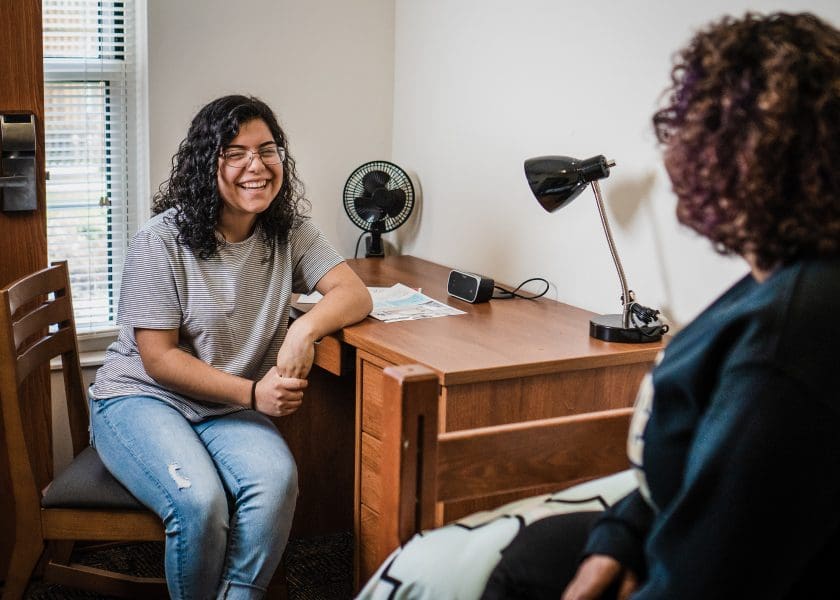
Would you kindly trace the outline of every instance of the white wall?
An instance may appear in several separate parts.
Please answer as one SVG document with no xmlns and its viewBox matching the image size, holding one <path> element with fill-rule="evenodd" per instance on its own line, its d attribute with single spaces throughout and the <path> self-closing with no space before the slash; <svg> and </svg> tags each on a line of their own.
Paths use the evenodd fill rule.
<svg viewBox="0 0 840 600">
<path fill-rule="evenodd" d="M 168 177 L 171 158 L 196 111 L 207 102 L 226 93 L 244 93 L 259 96 L 274 109 L 290 139 L 291 149 L 313 206 L 312 216 L 344 255 L 352 254 L 359 231 L 350 223 L 343 209 L 341 195 L 347 176 L 363 162 L 390 157 L 392 135 L 394 12 L 393 0 L 308 0 L 304 2 L 289 0 L 148 0 L 150 181 L 153 192 Z"/>
<path fill-rule="evenodd" d="M 530 194 L 522 169 L 524 158 L 557 153 L 580 158 L 601 154 L 618 161 L 609 178 L 601 182 L 617 244 L 631 287 L 644 305 L 657 307 L 681 326 L 746 270 L 740 260 L 718 257 L 706 242 L 675 223 L 673 199 L 649 122 L 669 75 L 671 57 L 700 25 L 723 14 L 741 15 L 746 10 L 810 10 L 840 25 L 840 1 L 794 1 L 744 0 L 571 2 L 567 0 L 396 0 L 396 21 L 393 161 L 420 174 L 423 196 L 416 236 L 406 241 L 402 251 L 514 284 L 533 276 L 543 276 L 555 284 L 557 299 L 600 312 L 618 312 L 620 290 L 590 190 L 557 214 L 547 214 Z"/>
<path fill-rule="evenodd" d="M 602 185 L 617 244 L 631 286 L 642 303 L 662 309 L 678 326 L 686 322 L 746 270 L 740 261 L 717 256 L 705 241 L 675 223 L 674 203 L 649 122 L 667 81 L 672 55 L 698 27 L 723 14 L 741 15 L 745 10 L 811 10 L 838 25 L 840 5 L 836 0 L 723 0 L 658 2 L 647 0 L 586 3 L 563 0 L 310 0 L 301 3 L 290 0 L 148 0 L 151 184 L 154 190 L 168 175 L 170 159 L 198 107 L 220 94 L 240 92 L 257 94 L 274 107 L 289 135 L 317 222 L 345 256 L 352 255 L 359 231 L 350 223 L 340 202 L 344 182 L 355 166 L 378 157 L 393 160 L 416 176 L 422 196 L 408 225 L 384 237 L 399 251 L 487 275 L 511 285 L 532 276 L 544 276 L 554 284 L 553 297 L 599 312 L 618 311 L 619 286 L 589 191 L 560 213 L 546 214 L 529 193 L 522 169 L 524 158 L 546 154 L 564 154 L 582 158 L 602 153 L 618 162 Z"/>
</svg>

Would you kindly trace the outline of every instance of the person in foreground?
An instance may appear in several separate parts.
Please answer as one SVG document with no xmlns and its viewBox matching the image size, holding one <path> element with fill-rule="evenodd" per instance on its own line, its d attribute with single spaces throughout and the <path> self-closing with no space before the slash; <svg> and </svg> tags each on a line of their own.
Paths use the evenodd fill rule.
<svg viewBox="0 0 840 600">
<path fill-rule="evenodd" d="M 676 58 L 669 97 L 653 121 L 676 196 L 678 219 L 712 241 L 716 249 L 743 257 L 751 271 L 673 338 L 639 392 L 627 451 L 639 478 L 639 488 L 605 512 L 546 518 L 522 530 L 503 554 L 485 589 L 484 598 L 559 598 L 577 600 L 601 598 L 690 600 L 735 598 L 792 599 L 838 596 L 836 569 L 840 556 L 840 368 L 837 349 L 840 333 L 840 168 L 840 31 L 810 14 L 778 14 L 722 19 L 697 34 Z"/>
<path fill-rule="evenodd" d="M 270 417 L 286 417 L 300 408 L 318 338 L 365 317 L 372 307 L 366 287 L 302 212 L 307 207 L 286 136 L 268 105 L 253 97 L 225 96 L 207 104 L 196 115 L 173 160 L 171 176 L 154 198 L 154 215 L 131 240 L 123 274 L 118 315 L 119 337 L 109 348 L 91 390 L 91 441 L 106 466 L 125 487 L 163 520 L 166 533 L 165 568 L 169 595 L 181 599 L 263 597 L 288 539 L 297 495 L 297 475 L 294 459 Z M 312 310 L 288 326 L 291 293 L 317 289 L 324 297 Z"/>
</svg>

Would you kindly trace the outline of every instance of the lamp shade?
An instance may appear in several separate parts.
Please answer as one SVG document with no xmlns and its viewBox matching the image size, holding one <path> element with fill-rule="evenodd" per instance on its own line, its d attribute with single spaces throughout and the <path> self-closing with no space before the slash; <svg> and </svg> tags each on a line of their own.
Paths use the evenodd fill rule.
<svg viewBox="0 0 840 600">
<path fill-rule="evenodd" d="M 594 157 L 580 160 L 565 156 L 545 156 L 526 159 L 524 167 L 526 177 L 532 192 L 544 209 L 549 212 L 553 212 L 567 205 L 579 195 L 590 182 L 609 176 L 611 166 L 602 154 Z"/>
</svg>

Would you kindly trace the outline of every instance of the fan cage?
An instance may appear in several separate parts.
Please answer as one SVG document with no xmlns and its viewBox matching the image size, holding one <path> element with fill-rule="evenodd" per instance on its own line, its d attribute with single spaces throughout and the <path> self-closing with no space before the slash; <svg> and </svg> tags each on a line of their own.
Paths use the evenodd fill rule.
<svg viewBox="0 0 840 600">
<path fill-rule="evenodd" d="M 383 220 L 377 222 L 377 231 L 384 233 L 392 231 L 402 225 L 409 217 L 413 209 L 415 196 L 413 183 L 407 173 L 400 167 L 392 162 L 381 160 L 376 160 L 364 164 L 357 168 L 349 177 L 345 185 L 343 201 L 345 210 L 351 220 L 356 226 L 365 231 L 373 231 L 373 224 L 364 219 L 355 210 L 355 199 L 365 193 L 363 182 L 364 176 L 373 171 L 382 171 L 391 177 L 385 187 L 390 190 L 397 189 L 402 189 L 406 197 L 405 206 L 395 217 L 388 216 Z"/>
</svg>

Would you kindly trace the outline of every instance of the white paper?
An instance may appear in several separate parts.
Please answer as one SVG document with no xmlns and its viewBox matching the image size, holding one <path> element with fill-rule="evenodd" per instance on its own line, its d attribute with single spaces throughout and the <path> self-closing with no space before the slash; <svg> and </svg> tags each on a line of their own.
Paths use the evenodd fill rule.
<svg viewBox="0 0 840 600">
<path fill-rule="evenodd" d="M 418 319 L 463 314 L 463 311 L 439 302 L 406 285 L 398 283 L 390 287 L 367 287 L 373 302 L 373 309 L 369 316 L 387 322 Z M 315 290 L 313 293 L 298 296 L 297 303 L 317 303 L 323 296 Z"/>
<path fill-rule="evenodd" d="M 408 286 L 399 283 L 387 288 L 368 288 L 371 294 L 374 306 L 370 316 L 387 322 L 418 319 L 463 314 L 465 312 L 437 301 Z"/>
</svg>

